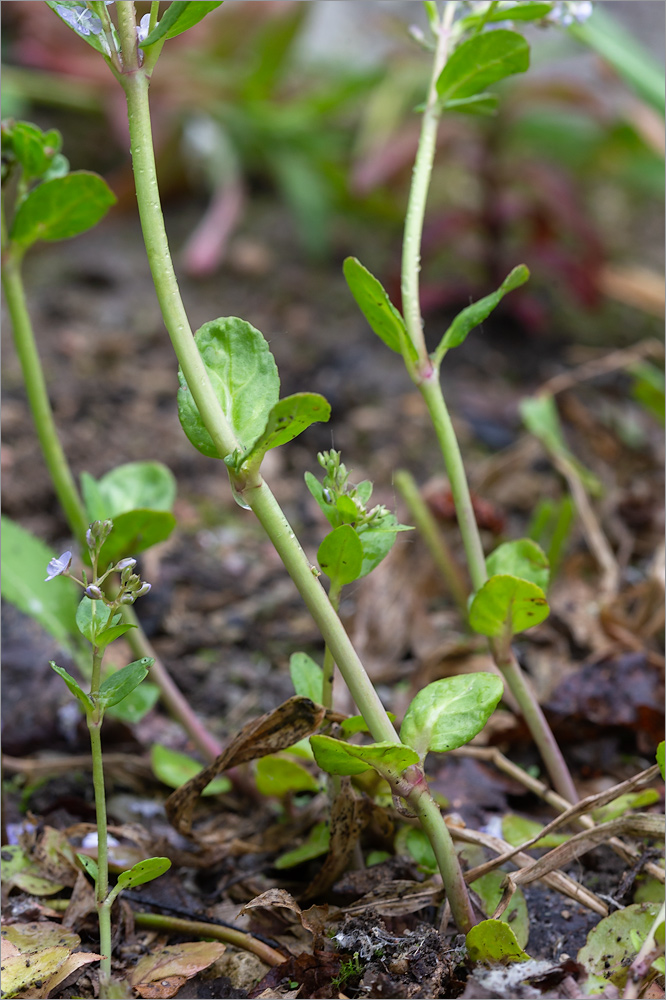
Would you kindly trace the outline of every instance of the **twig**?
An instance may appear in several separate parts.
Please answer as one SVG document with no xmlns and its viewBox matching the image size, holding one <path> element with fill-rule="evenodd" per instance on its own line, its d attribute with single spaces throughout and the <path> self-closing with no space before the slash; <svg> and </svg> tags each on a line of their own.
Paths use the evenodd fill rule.
<svg viewBox="0 0 666 1000">
<path fill-rule="evenodd" d="M 286 960 L 286 956 L 246 932 L 220 925 L 157 914 L 134 912 L 134 919 L 137 926 L 167 932 L 189 935 L 195 937 L 222 941 L 253 953 L 269 966 L 279 965 Z"/>
</svg>

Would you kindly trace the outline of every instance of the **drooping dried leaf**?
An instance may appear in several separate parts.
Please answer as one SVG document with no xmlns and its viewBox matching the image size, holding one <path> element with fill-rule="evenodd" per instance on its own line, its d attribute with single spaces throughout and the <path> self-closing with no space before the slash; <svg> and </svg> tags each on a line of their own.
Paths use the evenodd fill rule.
<svg viewBox="0 0 666 1000">
<path fill-rule="evenodd" d="M 293 910 L 300 918 L 301 914 L 301 907 L 291 894 L 285 890 L 276 888 L 272 888 L 255 897 L 244 905 L 239 912 L 238 917 L 243 916 L 251 909 L 258 907 L 264 907 L 268 908 L 279 907 Z"/>
<path fill-rule="evenodd" d="M 303 893 L 302 899 L 307 900 L 314 898 L 329 889 L 346 868 L 351 857 L 360 834 L 369 821 L 370 815 L 368 810 L 363 807 L 363 803 L 356 797 L 349 778 L 343 778 L 331 810 L 331 834 L 328 854 L 321 869 Z"/>
<path fill-rule="evenodd" d="M 221 772 L 242 763 L 285 749 L 317 730 L 325 715 L 325 709 L 307 698 L 296 696 L 289 699 L 274 710 L 248 723 L 232 740 L 214 762 L 177 790 L 166 800 L 165 807 L 169 820 L 180 833 L 191 837 L 192 829 L 192 813 L 197 800 L 204 788 Z"/>
</svg>

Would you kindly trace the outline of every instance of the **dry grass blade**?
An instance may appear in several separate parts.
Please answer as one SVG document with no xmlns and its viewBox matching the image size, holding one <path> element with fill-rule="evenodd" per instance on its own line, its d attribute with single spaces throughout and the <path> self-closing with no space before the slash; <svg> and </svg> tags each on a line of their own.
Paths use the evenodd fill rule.
<svg viewBox="0 0 666 1000">
<path fill-rule="evenodd" d="M 221 772 L 242 763 L 285 749 L 317 730 L 325 717 L 325 709 L 307 698 L 296 696 L 289 699 L 273 711 L 250 722 L 236 735 L 225 749 L 212 763 L 175 791 L 166 801 L 165 808 L 169 820 L 177 830 L 187 836 L 191 835 L 192 813 L 197 800 L 205 787 Z"/>
<path fill-rule="evenodd" d="M 563 872 L 554 870 L 539 876 L 547 886 L 576 901 L 602 916 L 608 916 L 608 907 L 598 896 L 578 883 Z M 513 849 L 505 841 L 487 834 L 462 828 L 450 827 L 450 833 L 454 839 L 483 846 L 500 855 L 506 853 L 507 849 Z M 521 852 L 514 858 L 515 862 L 524 866 L 530 866 L 534 860 L 528 855 Z M 465 881 L 469 883 L 479 877 L 478 869 L 471 869 L 465 873 Z"/>
</svg>

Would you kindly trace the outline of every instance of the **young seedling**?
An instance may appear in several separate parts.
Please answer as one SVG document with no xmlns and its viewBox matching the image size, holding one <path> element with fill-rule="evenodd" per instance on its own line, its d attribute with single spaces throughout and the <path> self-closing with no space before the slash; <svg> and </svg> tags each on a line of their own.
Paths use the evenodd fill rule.
<svg viewBox="0 0 666 1000">
<path fill-rule="evenodd" d="M 113 903 L 123 889 L 150 881 L 167 871 L 171 863 L 166 857 L 150 858 L 137 863 L 130 869 L 121 873 L 113 887 L 109 885 L 108 836 L 101 731 L 104 715 L 110 708 L 123 702 L 145 679 L 153 663 L 151 658 L 144 657 L 104 677 L 102 670 L 104 653 L 108 645 L 131 630 L 135 626 L 122 620 L 120 609 L 130 605 L 150 591 L 150 584 L 143 581 L 134 571 L 136 559 L 129 557 L 110 563 L 103 572 L 98 567 L 101 554 L 113 529 L 113 522 L 106 520 L 93 522 L 86 531 L 86 543 L 91 566 L 90 581 L 84 569 L 80 578 L 71 573 L 72 553 L 68 551 L 50 561 L 47 570 L 47 582 L 63 576 L 81 587 L 84 595 L 78 607 L 76 620 L 79 630 L 91 647 L 91 678 L 89 692 L 85 691 L 72 675 L 52 661 L 50 665 L 63 680 L 84 711 L 90 736 L 97 829 L 97 861 L 83 853 L 77 855 L 82 866 L 94 881 L 102 958 L 100 962 L 100 997 L 108 997 L 111 986 L 111 910 Z M 120 574 L 120 583 L 113 597 L 106 596 L 103 586 L 113 574 Z"/>
</svg>

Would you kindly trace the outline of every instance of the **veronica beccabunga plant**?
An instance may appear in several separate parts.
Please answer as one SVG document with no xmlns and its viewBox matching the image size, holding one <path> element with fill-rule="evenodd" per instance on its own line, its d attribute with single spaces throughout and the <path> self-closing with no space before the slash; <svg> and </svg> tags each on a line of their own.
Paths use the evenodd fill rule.
<svg viewBox="0 0 666 1000">
<path fill-rule="evenodd" d="M 122 620 L 121 609 L 147 594 L 152 587 L 134 572 L 136 559 L 127 557 L 109 565 L 102 573 L 98 566 L 100 552 L 113 528 L 112 521 L 94 521 L 86 530 L 86 542 L 91 566 L 90 575 L 83 568 L 81 578 L 71 572 L 72 553 L 68 550 L 48 564 L 46 582 L 65 576 L 82 588 L 83 594 L 76 616 L 78 628 L 91 647 L 90 689 L 86 692 L 72 675 L 52 661 L 50 665 L 63 680 L 84 711 L 90 737 L 97 834 L 97 861 L 86 854 L 77 854 L 79 862 L 94 882 L 96 907 L 99 925 L 101 959 L 99 973 L 101 997 L 108 997 L 111 983 L 111 907 L 123 889 L 150 881 L 167 871 L 172 862 L 163 856 L 145 859 L 119 875 L 113 888 L 109 884 L 108 833 L 101 731 L 105 712 L 122 701 L 137 688 L 148 674 L 154 660 L 144 657 L 104 676 L 103 659 L 107 647 L 135 626 Z M 119 573 L 119 583 L 111 597 L 107 595 L 108 587 Z"/>
</svg>

